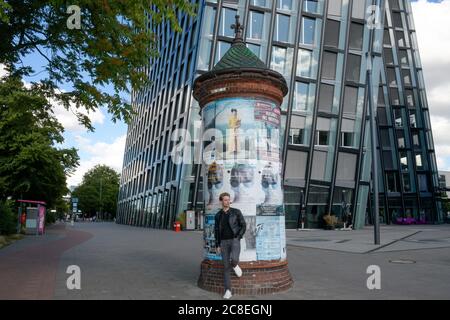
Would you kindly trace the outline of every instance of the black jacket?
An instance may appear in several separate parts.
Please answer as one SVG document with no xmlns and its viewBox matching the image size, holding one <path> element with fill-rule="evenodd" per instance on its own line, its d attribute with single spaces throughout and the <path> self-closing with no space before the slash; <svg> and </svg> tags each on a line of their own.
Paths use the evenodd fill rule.
<svg viewBox="0 0 450 320">
<path fill-rule="evenodd" d="M 246 230 L 246 223 L 241 211 L 238 209 L 230 207 L 227 214 L 229 214 L 229 222 L 231 229 L 233 232 L 235 237 L 242 239 L 243 236 Z M 215 216 L 215 233 L 216 247 L 220 247 L 221 236 L 222 232 L 221 227 L 221 220 L 224 214 L 223 209 L 221 209 Z"/>
</svg>

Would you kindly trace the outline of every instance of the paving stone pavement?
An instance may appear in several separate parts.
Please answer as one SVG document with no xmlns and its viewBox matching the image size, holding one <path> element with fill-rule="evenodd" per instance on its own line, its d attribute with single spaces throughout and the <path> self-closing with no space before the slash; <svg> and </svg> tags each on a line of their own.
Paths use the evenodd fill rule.
<svg viewBox="0 0 450 320">
<path fill-rule="evenodd" d="M 46 236 L 27 236 L 24 240 L 18 241 L 0 251 L 0 299 L 193 299 L 197 300 L 222 299 L 219 295 L 202 290 L 196 286 L 202 258 L 202 233 L 197 231 L 176 232 L 127 226 L 104 222 L 78 222 L 73 226 L 61 224 L 49 228 Z M 293 288 L 283 293 L 263 296 L 234 296 L 233 299 L 413 299 L 450 299 L 450 225 L 434 226 L 382 226 L 382 247 L 371 244 L 373 234 L 370 228 L 354 231 L 326 231 L 320 230 L 306 231 L 286 230 L 289 268 L 294 280 Z M 66 284 L 68 277 L 67 268 L 71 264 L 81 268 L 81 290 L 68 290 Z M 381 270 L 381 290 L 369 290 L 366 285 L 369 275 L 366 271 L 369 265 L 378 265 Z M 392 263 L 393 259 L 413 263 Z"/>
</svg>

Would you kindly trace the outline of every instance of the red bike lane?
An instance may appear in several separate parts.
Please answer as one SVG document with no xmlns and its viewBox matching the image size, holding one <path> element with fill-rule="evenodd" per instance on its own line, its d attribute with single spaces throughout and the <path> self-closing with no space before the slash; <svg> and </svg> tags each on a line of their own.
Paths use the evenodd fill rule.
<svg viewBox="0 0 450 320">
<path fill-rule="evenodd" d="M 49 232 L 58 236 L 63 237 L 55 240 L 39 244 L 31 244 L 27 247 L 18 251 L 14 251 L 0 256 L 0 299 L 53 299 L 58 265 L 61 256 L 65 251 L 74 247 L 92 238 L 92 234 L 87 232 L 64 227 L 66 225 L 56 225 L 49 228 Z"/>
</svg>

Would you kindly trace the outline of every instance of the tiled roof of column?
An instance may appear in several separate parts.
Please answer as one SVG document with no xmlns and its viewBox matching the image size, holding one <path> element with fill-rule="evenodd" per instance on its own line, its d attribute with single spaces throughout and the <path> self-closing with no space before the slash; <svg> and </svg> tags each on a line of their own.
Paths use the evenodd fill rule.
<svg viewBox="0 0 450 320">
<path fill-rule="evenodd" d="M 266 65 L 249 49 L 246 46 L 243 42 L 234 42 L 231 47 L 224 55 L 220 61 L 213 67 L 212 71 L 216 71 L 228 69 L 249 68 L 254 68 L 267 69 Z"/>
</svg>

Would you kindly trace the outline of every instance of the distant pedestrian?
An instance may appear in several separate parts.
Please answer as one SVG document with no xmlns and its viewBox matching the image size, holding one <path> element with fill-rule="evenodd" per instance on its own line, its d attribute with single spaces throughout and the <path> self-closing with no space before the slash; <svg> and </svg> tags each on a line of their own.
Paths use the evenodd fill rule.
<svg viewBox="0 0 450 320">
<path fill-rule="evenodd" d="M 224 298 L 228 299 L 232 297 L 230 273 L 232 267 L 237 277 L 242 277 L 242 271 L 238 264 L 239 263 L 240 247 L 240 242 L 246 230 L 246 223 L 241 211 L 239 209 L 230 207 L 230 195 L 225 192 L 220 194 L 219 199 L 222 203 L 222 209 L 218 211 L 215 217 L 215 236 L 217 252 L 222 255 L 222 259 L 224 266 L 224 287 L 225 291 Z"/>
</svg>

